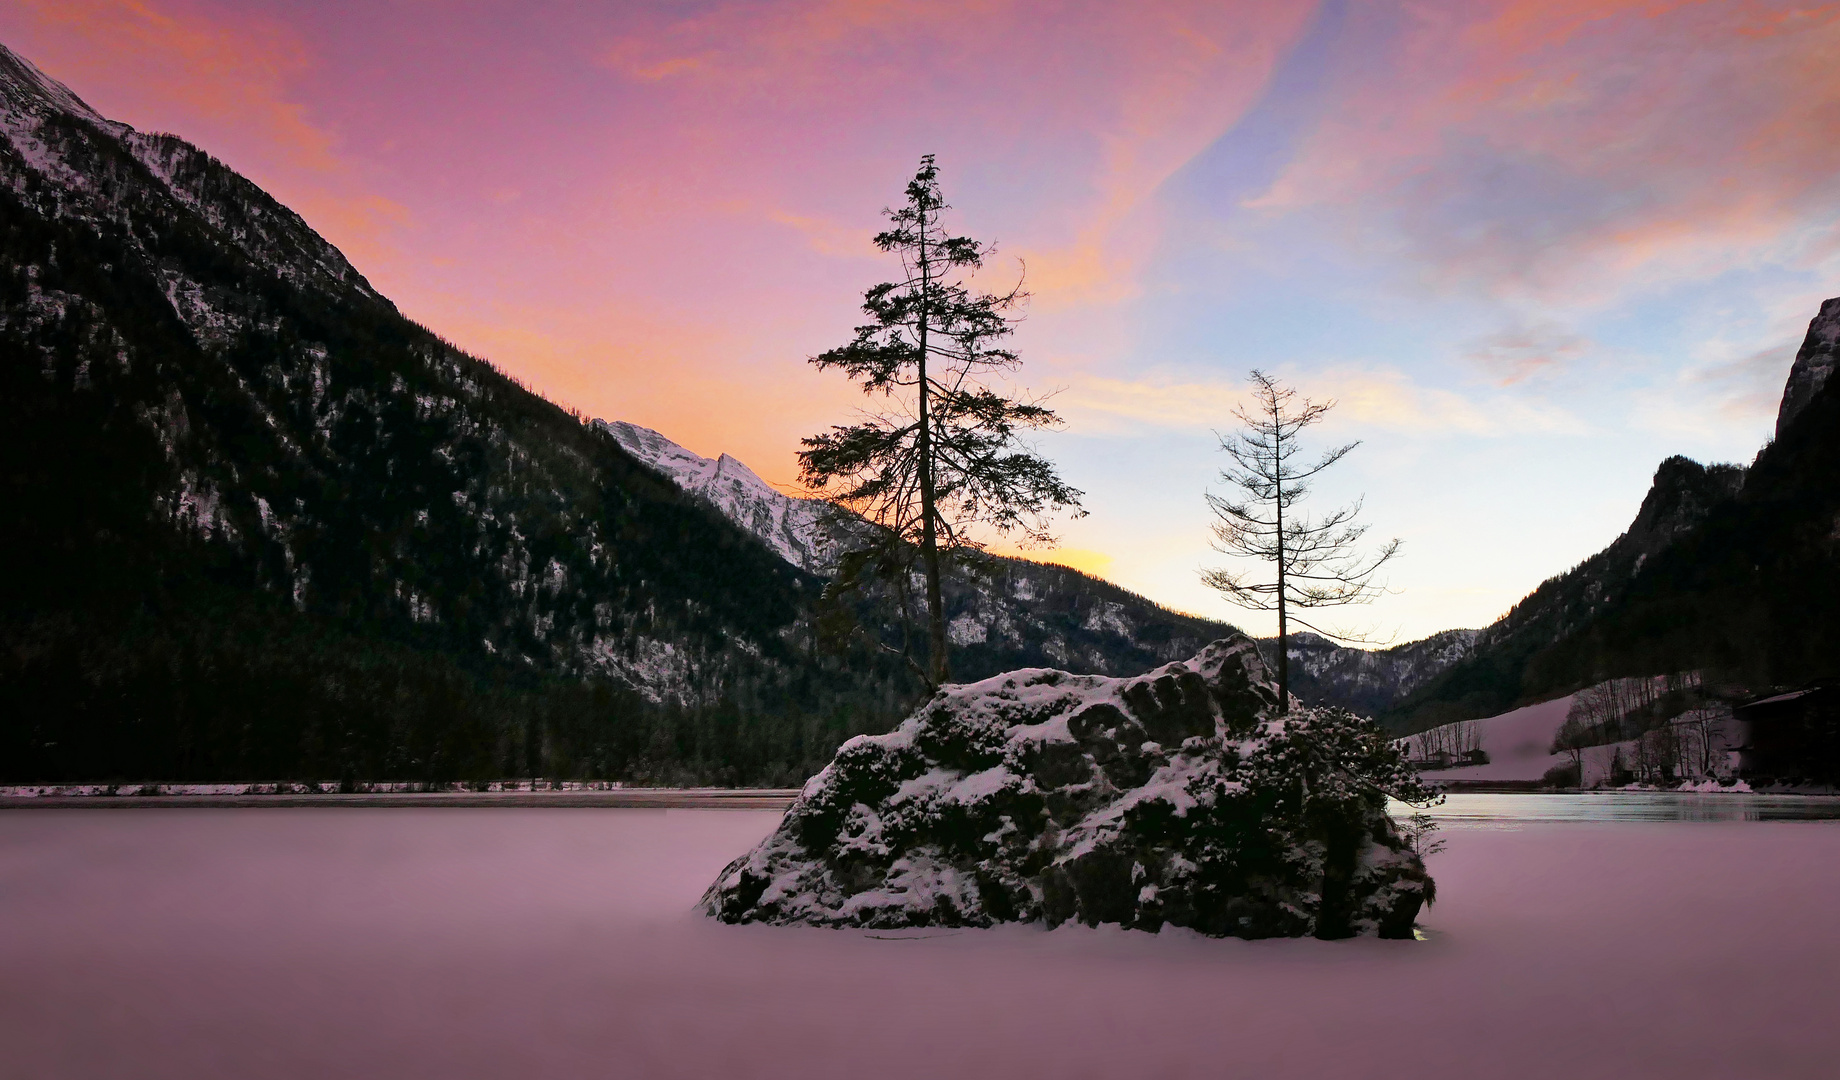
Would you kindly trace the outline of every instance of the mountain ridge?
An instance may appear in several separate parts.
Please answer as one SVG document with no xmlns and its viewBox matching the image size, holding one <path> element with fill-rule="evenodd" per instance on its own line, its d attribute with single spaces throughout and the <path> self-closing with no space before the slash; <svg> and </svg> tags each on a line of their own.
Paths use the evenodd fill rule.
<svg viewBox="0 0 1840 1080">
<path fill-rule="evenodd" d="M 1185 619 L 1223 634 L 1234 629 L 1229 624 L 1174 611 L 1102 579 L 1053 564 L 995 556 L 987 562 L 1005 581 L 1001 588 L 955 574 L 948 590 L 948 641 L 962 653 L 954 667 L 987 675 L 1003 669 L 978 653 L 993 641 L 1012 659 L 1088 667 L 1098 674 L 1121 675 L 1148 661 L 1175 662 L 1187 644 L 1172 644 L 1148 657 L 1102 646 L 1100 636 L 1109 630 L 1122 638 L 1138 638 L 1150 622 L 1166 618 Z M 848 526 L 820 500 L 800 499 L 779 492 L 726 452 L 713 460 L 689 451 L 659 432 L 623 421 L 595 420 L 595 425 L 614 434 L 629 451 L 763 540 L 785 560 L 822 577 L 833 573 L 839 548 L 829 529 Z M 1468 653 L 1478 631 L 1452 630 L 1379 651 L 1347 648 L 1310 633 L 1292 634 L 1289 645 L 1298 698 L 1309 705 L 1334 704 L 1367 714 L 1378 713 Z M 1038 591 L 1110 591 L 1077 612 L 1079 628 L 1095 640 L 1070 645 L 1064 625 L 1034 609 Z M 1275 653 L 1275 639 L 1258 642 L 1267 655 Z M 1038 650 L 1027 649 L 1024 638 L 1040 638 Z"/>
<path fill-rule="evenodd" d="M 1472 654 L 1384 712 L 1382 721 L 1400 733 L 1499 713 L 1617 677 L 1648 676 L 1704 669 L 1736 695 L 1834 673 L 1834 664 L 1810 643 L 1830 643 L 1840 650 L 1840 596 L 1833 585 L 1840 572 L 1840 487 L 1831 479 L 1840 473 L 1840 383 L 1831 379 L 1834 353 L 1840 346 L 1840 297 L 1822 303 L 1786 378 L 1776 437 L 1759 451 L 1751 466 L 1701 464 L 1677 455 L 1662 461 L 1631 525 L 1600 552 L 1545 582 L 1477 636 Z"/>
</svg>

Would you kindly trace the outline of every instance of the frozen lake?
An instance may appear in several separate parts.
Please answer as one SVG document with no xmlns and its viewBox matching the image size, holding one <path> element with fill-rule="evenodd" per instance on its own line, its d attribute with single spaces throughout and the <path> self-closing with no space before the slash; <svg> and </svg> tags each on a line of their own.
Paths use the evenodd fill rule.
<svg viewBox="0 0 1840 1080">
<path fill-rule="evenodd" d="M 1449 802 L 1448 849 L 1430 862 L 1443 899 L 1424 916 L 1425 942 L 1212 941 L 1186 934 L 1025 928 L 898 935 L 717 925 L 688 911 L 720 866 L 771 830 L 779 814 L 755 810 L 481 809 L 17 810 L 0 816 L 0 1071 L 9 1077 L 517 1077 L 555 1074 L 630 1077 L 1400 1077 L 1829 1077 L 1839 1056 L 1840 824 L 1824 821 L 1563 820 L 1550 814 L 1565 797 L 1459 796 Z"/>
</svg>

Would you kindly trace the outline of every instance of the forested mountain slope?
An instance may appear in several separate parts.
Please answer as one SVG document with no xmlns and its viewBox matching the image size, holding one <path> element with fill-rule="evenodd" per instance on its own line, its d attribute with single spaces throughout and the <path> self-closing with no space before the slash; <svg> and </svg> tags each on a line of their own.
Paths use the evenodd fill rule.
<svg viewBox="0 0 1840 1080">
<path fill-rule="evenodd" d="M 7 779 L 280 777 L 449 778 L 524 772 L 796 781 L 853 731 L 885 726 L 908 704 L 906 676 L 881 658 L 817 659 L 809 611 L 820 584 L 628 455 L 615 441 L 405 319 L 296 215 L 189 143 L 108 122 L 20 58 L 0 48 L 0 533 L 10 569 L 0 593 L 0 771 Z"/>
<path fill-rule="evenodd" d="M 1730 465 L 1703 466 L 1678 456 L 1663 462 L 1633 524 L 1604 551 L 1543 584 L 1502 619 L 1478 634 L 1471 656 L 1402 701 L 1384 719 L 1401 732 L 1497 713 L 1611 678 L 1703 669 L 1716 678 L 1756 689 L 1793 684 L 1840 670 L 1840 442 L 1840 384 L 1829 378 L 1840 325 L 1840 300 L 1828 300 L 1814 319 L 1785 387 L 1777 435 L 1748 469 Z"/>
</svg>

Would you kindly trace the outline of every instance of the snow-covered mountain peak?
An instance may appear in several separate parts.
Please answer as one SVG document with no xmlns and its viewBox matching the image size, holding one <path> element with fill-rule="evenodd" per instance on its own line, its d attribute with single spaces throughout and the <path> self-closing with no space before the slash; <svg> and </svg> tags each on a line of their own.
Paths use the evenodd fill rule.
<svg viewBox="0 0 1840 1080">
<path fill-rule="evenodd" d="M 724 452 L 716 459 L 713 480 L 718 482 L 726 480 L 751 488 L 764 491 L 776 490 L 741 461 Z"/>
<path fill-rule="evenodd" d="M 1137 649 L 1161 663 L 1179 659 L 1191 648 L 1232 629 L 1222 624 L 1170 626 L 1170 615 L 1147 600 L 1063 569 L 1020 560 L 1003 559 L 994 580 L 967 580 L 954 586 L 948 638 L 958 648 L 976 647 L 1022 658 L 1033 648 L 1054 662 L 1101 672 L 1117 671 L 1137 661 Z M 790 497 L 773 488 L 739 460 L 725 453 L 712 460 L 692 452 L 656 431 L 627 422 L 595 420 L 594 425 L 611 434 L 627 451 L 665 475 L 684 491 L 703 498 L 790 563 L 825 577 L 834 570 L 838 552 L 825 527 L 826 503 Z M 1342 648 L 1308 633 L 1293 636 L 1290 651 L 1302 696 L 1376 712 L 1467 655 L 1478 632 L 1458 629 L 1381 652 Z M 1117 651 L 1121 641 L 1132 653 Z"/>
<path fill-rule="evenodd" d="M 664 473 L 686 490 L 702 491 L 711 486 L 725 483 L 739 486 L 752 494 L 763 497 L 774 495 L 790 499 L 760 477 L 743 462 L 724 452 L 714 459 L 706 458 L 676 443 L 654 430 L 622 421 L 595 421 L 597 425 L 612 434 L 628 451 Z"/>
<path fill-rule="evenodd" d="M 774 488 L 744 463 L 725 452 L 713 459 L 701 456 L 653 430 L 627 422 L 596 420 L 593 424 L 611 434 L 629 453 L 666 475 L 682 490 L 707 500 L 730 519 L 762 540 L 767 546 L 789 562 L 811 573 L 826 574 L 835 566 L 836 550 L 822 526 L 829 507 L 821 501 L 791 497 Z"/>
</svg>

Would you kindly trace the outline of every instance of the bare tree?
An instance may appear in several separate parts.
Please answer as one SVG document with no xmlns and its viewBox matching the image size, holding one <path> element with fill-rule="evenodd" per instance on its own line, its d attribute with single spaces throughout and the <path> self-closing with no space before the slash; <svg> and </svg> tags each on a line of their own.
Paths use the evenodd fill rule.
<svg viewBox="0 0 1840 1080">
<path fill-rule="evenodd" d="M 1271 564 L 1269 577 L 1252 570 L 1214 569 L 1203 571 L 1203 581 L 1238 607 L 1278 613 L 1277 666 L 1282 708 L 1289 705 L 1288 635 L 1290 621 L 1337 641 L 1367 640 L 1360 636 L 1324 628 L 1295 615 L 1296 609 L 1312 609 L 1372 602 L 1384 589 L 1373 581 L 1377 571 L 1397 554 L 1401 541 L 1394 538 L 1369 557 L 1357 548 L 1368 527 L 1354 522 L 1362 504 L 1359 500 L 1314 519 L 1294 508 L 1309 492 L 1311 480 L 1351 452 L 1359 442 L 1333 448 L 1314 461 L 1300 459 L 1299 436 L 1304 429 L 1318 422 L 1336 403 L 1298 400 L 1296 393 L 1256 369 L 1249 374 L 1254 390 L 1254 405 L 1236 407 L 1233 414 L 1245 428 L 1219 442 L 1234 463 L 1222 471 L 1220 479 L 1238 490 L 1233 497 L 1206 495 L 1215 517 L 1213 547 L 1224 554 Z"/>
<path fill-rule="evenodd" d="M 1700 775 L 1710 779 L 1717 774 L 1717 758 L 1720 750 L 1719 741 L 1724 732 L 1723 722 L 1729 714 L 1708 703 L 1703 703 L 1685 715 L 1684 724 L 1691 733 L 1691 742 Z"/>
<path fill-rule="evenodd" d="M 1019 284 L 1000 294 L 973 292 L 967 281 L 994 249 L 973 239 L 949 235 L 941 223 L 944 201 L 933 156 L 927 154 L 905 190 L 906 204 L 884 211 L 892 226 L 874 237 L 877 248 L 900 255 L 903 278 L 869 288 L 862 306 L 869 318 L 848 344 L 811 358 L 819 369 L 838 368 L 888 405 L 886 410 L 803 440 L 800 476 L 808 489 L 866 521 L 869 528 L 844 531 L 858 546 L 843 559 L 846 584 L 866 573 L 891 583 L 900 595 L 904 617 L 911 608 L 909 583 L 916 560 L 923 575 L 929 646 L 927 666 L 914 665 L 934 688 L 950 676 L 941 577 L 945 560 L 981 549 L 977 529 L 1020 535 L 1024 543 L 1049 544 L 1048 518 L 1061 509 L 1080 513 L 1080 493 L 1060 480 L 1051 464 L 1019 443 L 1018 432 L 1056 426 L 1060 419 L 1038 399 L 1005 396 L 986 381 L 1021 364 L 1016 353 L 998 344 L 1011 333 L 1026 295 Z"/>
<path fill-rule="evenodd" d="M 1584 776 L 1584 750 L 1598 744 L 1591 724 L 1584 716 L 1569 714 L 1556 733 L 1552 747 L 1554 753 L 1564 752 L 1570 757 L 1577 776 L 1579 786 L 1583 786 Z M 1577 709 L 1577 701 L 1572 708 Z"/>
<path fill-rule="evenodd" d="M 1667 783 L 1677 778 L 1682 758 L 1679 729 L 1673 724 L 1663 724 L 1644 733 L 1636 739 L 1631 751 L 1631 768 L 1637 780 L 1644 783 Z"/>
<path fill-rule="evenodd" d="M 1462 721 L 1451 725 L 1454 748 L 1453 752 L 1460 759 L 1480 749 L 1479 729 L 1474 721 Z"/>
</svg>

